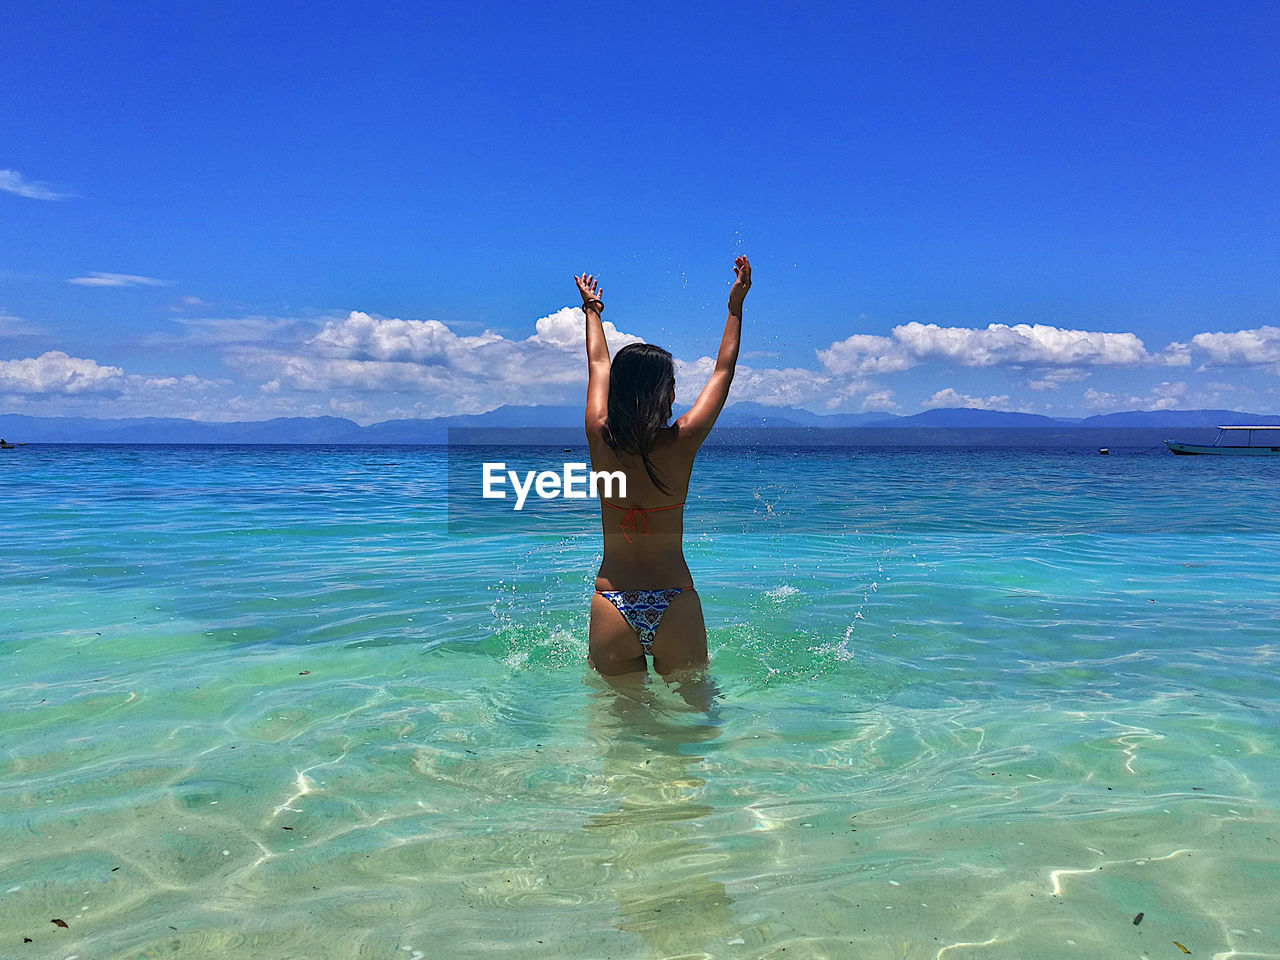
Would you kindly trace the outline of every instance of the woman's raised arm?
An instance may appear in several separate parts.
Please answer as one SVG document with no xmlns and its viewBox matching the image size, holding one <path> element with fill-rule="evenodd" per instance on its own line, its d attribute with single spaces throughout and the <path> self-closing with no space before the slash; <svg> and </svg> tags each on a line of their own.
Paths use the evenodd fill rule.
<svg viewBox="0 0 1280 960">
<path fill-rule="evenodd" d="M 585 412 L 585 428 L 588 436 L 598 435 L 606 424 L 610 369 L 610 358 L 601 319 L 601 312 L 603 308 L 602 290 L 593 276 L 585 274 L 574 278 L 583 301 L 582 305 L 586 325 L 585 338 L 588 366 L 588 382 Z"/>
<path fill-rule="evenodd" d="M 729 295 L 727 319 L 714 370 L 693 406 L 676 423 L 679 436 L 691 436 L 700 443 L 709 433 L 726 401 L 736 367 L 740 344 L 743 302 L 751 284 L 751 267 L 745 255 L 735 259 L 734 267 L 736 278 Z"/>
</svg>

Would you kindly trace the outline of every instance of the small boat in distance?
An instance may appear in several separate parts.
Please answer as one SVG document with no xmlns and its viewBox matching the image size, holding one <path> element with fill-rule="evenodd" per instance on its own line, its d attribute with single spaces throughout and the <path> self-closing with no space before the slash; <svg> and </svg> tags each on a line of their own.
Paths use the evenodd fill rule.
<svg viewBox="0 0 1280 960">
<path fill-rule="evenodd" d="M 1168 440 L 1164 441 L 1169 450 L 1178 455 L 1276 456 L 1280 454 L 1280 425 L 1227 425 L 1218 427 L 1219 433 L 1213 444 L 1197 444 Z M 1259 443 L 1255 443 L 1255 432 L 1260 432 Z M 1238 431 L 1248 431 L 1242 438 Z M 1231 442 L 1223 443 L 1228 437 Z M 1245 440 L 1243 444 L 1235 441 Z"/>
</svg>

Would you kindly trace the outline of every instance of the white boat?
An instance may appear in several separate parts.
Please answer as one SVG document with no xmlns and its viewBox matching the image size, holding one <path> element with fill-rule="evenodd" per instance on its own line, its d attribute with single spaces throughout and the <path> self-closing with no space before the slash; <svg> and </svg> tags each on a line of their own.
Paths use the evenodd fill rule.
<svg viewBox="0 0 1280 960">
<path fill-rule="evenodd" d="M 1280 454 L 1280 425 L 1227 425 L 1218 427 L 1219 433 L 1213 444 L 1197 444 L 1168 440 L 1164 441 L 1169 450 L 1178 455 L 1276 456 Z"/>
</svg>

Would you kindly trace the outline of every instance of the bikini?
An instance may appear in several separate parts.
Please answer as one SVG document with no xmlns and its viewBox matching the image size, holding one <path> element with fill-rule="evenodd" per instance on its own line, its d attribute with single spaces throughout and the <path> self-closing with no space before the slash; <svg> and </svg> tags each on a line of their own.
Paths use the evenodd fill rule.
<svg viewBox="0 0 1280 960">
<path fill-rule="evenodd" d="M 659 589 L 599 590 L 594 591 L 613 604 L 636 633 L 644 653 L 652 657 L 652 643 L 662 617 L 672 600 L 681 593 L 695 589 L 691 586 Z M 625 507 L 603 501 L 604 505 L 623 512 L 620 527 L 628 543 L 634 542 L 630 532 L 636 532 L 641 536 L 647 536 L 649 531 L 648 513 L 674 509 L 684 506 L 684 502 L 657 508 Z"/>
</svg>

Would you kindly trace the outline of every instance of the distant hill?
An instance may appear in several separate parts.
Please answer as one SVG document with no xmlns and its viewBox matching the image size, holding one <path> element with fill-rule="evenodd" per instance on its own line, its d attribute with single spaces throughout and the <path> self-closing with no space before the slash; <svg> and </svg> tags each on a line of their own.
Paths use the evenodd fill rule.
<svg viewBox="0 0 1280 960">
<path fill-rule="evenodd" d="M 0 416 L 0 436 L 12 442 L 87 443 L 362 443 L 362 428 L 352 421 L 333 417 L 298 418 L 279 418 L 265 421 L 233 422 L 207 422 L 176 418 L 142 418 L 108 419 L 60 417 L 44 418 L 10 414 Z"/>
<path fill-rule="evenodd" d="M 1005 427 L 1018 428 L 1075 426 L 1071 422 L 1033 414 L 964 408 L 936 408 L 915 415 L 899 419 L 891 425 L 898 427 L 923 427 L 980 428 Z"/>
<path fill-rule="evenodd" d="M 1250 414 L 1221 410 L 1205 410 L 1183 411 L 1170 410 L 1166 411 L 1135 411 L 1094 416 L 1081 420 L 1079 425 L 1083 427 L 1139 427 L 1144 428 L 1161 427 L 1180 428 L 1213 427 L 1221 425 L 1280 425 L 1280 416 Z"/>
<path fill-rule="evenodd" d="M 453 416 L 424 419 L 409 419 L 384 421 L 362 428 L 361 438 L 355 442 L 377 444 L 429 444 L 448 443 L 448 430 L 505 427 L 534 428 L 581 428 L 584 422 L 584 408 L 576 406 L 546 406 L 534 407 L 504 406 L 482 414 Z"/>
<path fill-rule="evenodd" d="M 736 427 L 854 427 L 875 424 L 896 424 L 904 418 L 882 412 L 851 414 L 836 414 L 824 415 L 793 407 L 773 407 L 749 401 L 734 404 L 723 409 L 717 425 Z"/>
<path fill-rule="evenodd" d="M 517 437 L 520 430 L 581 430 L 584 416 L 580 405 L 526 407 L 506 406 L 481 414 L 379 422 L 363 427 L 350 420 L 332 417 L 288 418 L 246 422 L 209 422 L 172 418 L 101 419 L 0 415 L 0 436 L 12 442 L 61 443 L 134 443 L 395 444 L 438 444 L 448 442 L 450 428 L 502 428 Z M 811 432 L 848 429 L 929 431 L 1006 429 L 1104 432 L 1122 429 L 1206 429 L 1222 424 L 1280 425 L 1280 416 L 1217 410 L 1171 411 L 1135 411 L 1094 416 L 1081 420 L 1052 418 L 1040 415 L 961 408 L 936 409 L 905 417 L 880 412 L 857 414 L 820 414 L 801 409 L 744 402 L 725 408 L 717 425 L 728 429 L 773 428 Z"/>
</svg>

